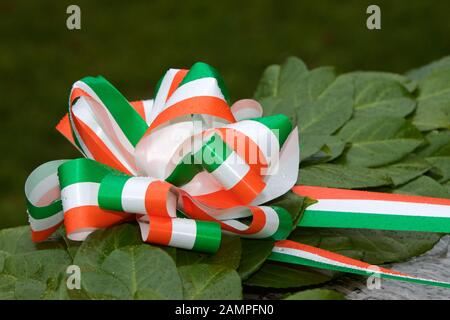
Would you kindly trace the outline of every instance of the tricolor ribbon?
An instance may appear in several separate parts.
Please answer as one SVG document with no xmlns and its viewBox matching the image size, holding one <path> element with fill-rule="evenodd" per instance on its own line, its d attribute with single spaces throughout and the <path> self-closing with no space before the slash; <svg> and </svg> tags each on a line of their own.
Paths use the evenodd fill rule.
<svg viewBox="0 0 450 320">
<path fill-rule="evenodd" d="M 449 200 L 302 186 L 295 186 L 299 170 L 299 153 L 298 132 L 284 115 L 262 117 L 262 107 L 254 100 L 241 100 L 230 106 L 230 100 L 222 78 L 213 68 L 203 63 L 196 63 L 190 70 L 170 69 L 159 82 L 154 100 L 130 102 L 103 77 L 86 77 L 74 84 L 70 93 L 68 113 L 56 127 L 86 158 L 52 161 L 42 165 L 33 171 L 26 181 L 25 190 L 33 241 L 43 241 L 53 234 L 60 225 L 64 224 L 69 239 L 81 241 L 95 230 L 134 220 L 139 224 L 143 241 L 151 243 L 198 251 L 213 253 L 219 248 L 222 232 L 249 238 L 271 238 L 277 240 L 270 260 L 362 274 L 374 274 L 369 265 L 330 252 L 285 240 L 294 228 L 290 214 L 283 208 L 264 204 L 290 191 L 319 200 L 305 211 L 299 226 L 394 229 L 443 232 L 450 229 L 443 226 L 450 216 Z M 380 268 L 378 274 L 389 278 L 443 286 L 447 283 L 417 278 Z"/>
</svg>

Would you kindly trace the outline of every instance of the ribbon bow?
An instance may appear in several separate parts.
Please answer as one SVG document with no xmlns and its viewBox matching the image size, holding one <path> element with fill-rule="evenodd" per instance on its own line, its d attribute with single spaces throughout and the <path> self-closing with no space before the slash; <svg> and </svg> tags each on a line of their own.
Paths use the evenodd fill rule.
<svg viewBox="0 0 450 320">
<path fill-rule="evenodd" d="M 288 118 L 282 115 L 262 117 L 262 107 L 254 100 L 243 100 L 229 107 L 229 98 L 222 79 L 213 68 L 203 63 L 197 63 L 189 70 L 170 69 L 160 81 L 155 99 L 130 103 L 103 77 L 88 77 L 74 83 L 70 94 L 69 113 L 57 127 L 84 155 L 86 159 L 50 162 L 36 169 L 26 183 L 29 217 L 34 241 L 45 240 L 63 221 L 69 238 L 73 240 L 83 240 L 96 229 L 103 228 L 135 218 L 139 223 L 143 240 L 147 242 L 214 253 L 220 245 L 221 230 L 244 237 L 285 239 L 293 228 L 290 214 L 281 207 L 260 205 L 290 191 L 297 179 L 299 163 L 298 131 L 292 128 Z"/>
<path fill-rule="evenodd" d="M 26 181 L 25 190 L 33 242 L 43 241 L 53 234 L 63 222 L 69 239 L 82 241 L 93 231 L 131 220 L 138 220 L 143 241 L 181 248 L 213 253 L 219 249 L 222 231 L 250 238 L 271 238 L 278 240 L 269 259 L 277 261 L 366 275 L 376 274 L 380 277 L 445 287 L 450 287 L 450 283 L 415 277 L 387 269 L 380 268 L 327 251 L 291 241 L 285 240 L 293 228 L 291 215 L 283 208 L 264 204 L 292 190 L 301 195 L 319 200 L 306 209 L 298 226 L 356 228 L 450 232 L 450 200 L 306 186 L 295 186 L 299 171 L 299 148 L 297 128 L 292 128 L 289 119 L 283 115 L 262 117 L 262 107 L 255 100 L 240 100 L 231 106 L 227 91 L 222 79 L 214 69 L 206 64 L 198 62 L 190 70 L 170 69 L 159 82 L 154 100 L 129 102 L 103 77 L 86 77 L 74 84 L 70 94 L 68 113 L 56 127 L 86 158 L 52 161 L 42 165 L 33 171 Z"/>
</svg>

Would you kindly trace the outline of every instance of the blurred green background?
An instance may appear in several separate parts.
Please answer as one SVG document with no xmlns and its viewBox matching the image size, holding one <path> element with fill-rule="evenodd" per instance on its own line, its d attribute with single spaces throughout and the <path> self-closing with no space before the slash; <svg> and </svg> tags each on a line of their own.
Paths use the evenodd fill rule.
<svg viewBox="0 0 450 320">
<path fill-rule="evenodd" d="M 188 67 L 195 61 L 204 61 L 216 67 L 225 78 L 233 99 L 251 97 L 261 74 L 267 65 L 281 62 L 289 55 L 299 56 L 311 66 L 334 65 L 341 73 L 358 69 L 388 71 L 401 73 L 439 58 L 450 53 L 450 24 L 448 17 L 450 2 L 418 0 L 402 1 L 333 1 L 329 0 L 311 1 L 243 1 L 101 1 L 40 1 L 0 0 L 0 38 L 1 156 L 0 228 L 26 223 L 23 187 L 27 175 L 38 165 L 49 160 L 77 157 L 77 152 L 53 129 L 66 110 L 69 91 L 72 83 L 84 76 L 102 74 L 131 100 L 151 97 L 154 84 L 168 67 Z M 378 4 L 382 11 L 382 30 L 371 31 L 366 28 L 366 7 L 371 4 Z M 66 7 L 75 3 L 81 7 L 81 30 L 70 31 L 66 27 Z"/>
</svg>

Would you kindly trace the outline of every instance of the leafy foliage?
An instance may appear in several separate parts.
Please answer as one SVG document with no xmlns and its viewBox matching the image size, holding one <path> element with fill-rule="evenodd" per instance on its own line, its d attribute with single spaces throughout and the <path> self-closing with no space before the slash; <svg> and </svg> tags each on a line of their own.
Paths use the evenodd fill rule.
<svg viewBox="0 0 450 320">
<path fill-rule="evenodd" d="M 339 75 L 330 67 L 322 67 L 311 70 L 298 58 L 289 58 L 284 64 L 269 66 L 265 71 L 254 96 L 262 103 L 265 115 L 284 113 L 298 126 L 300 134 L 301 162 L 298 184 L 354 189 L 362 189 L 450 198 L 450 57 L 410 72 L 406 76 L 380 72 L 355 72 Z M 65 238 L 39 244 L 32 243 L 28 227 L 0 230 L 0 298 L 5 299 L 241 299 L 248 288 L 263 288 L 267 291 L 288 288 L 295 289 L 320 285 L 337 277 L 339 273 L 266 261 L 275 243 L 271 240 L 254 240 L 224 235 L 220 250 L 214 255 L 210 255 L 142 243 L 137 225 L 124 224 L 109 229 L 96 231 L 81 244 L 74 243 Z M 297 228 L 289 235 L 291 239 L 375 264 L 391 263 L 406 260 L 423 253 L 432 248 L 442 235 L 429 233 L 319 228 Z M 315 200 L 297 196 L 291 192 L 269 203 L 288 209 L 295 224 L 302 216 L 303 209 Z M 291 294 L 285 299 L 341 299 L 341 295 L 330 290 L 314 289 Z M 67 290 L 65 283 L 67 278 L 66 267 L 76 263 L 81 269 L 81 290 Z"/>
</svg>

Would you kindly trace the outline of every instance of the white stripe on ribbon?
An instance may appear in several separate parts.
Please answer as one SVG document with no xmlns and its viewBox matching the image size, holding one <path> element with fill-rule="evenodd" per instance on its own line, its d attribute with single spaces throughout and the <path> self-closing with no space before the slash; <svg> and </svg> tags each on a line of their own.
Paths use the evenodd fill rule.
<svg viewBox="0 0 450 320">
<path fill-rule="evenodd" d="M 148 122 L 150 124 L 165 107 L 168 94 L 173 81 L 175 76 L 180 69 L 169 69 L 164 76 L 161 83 L 155 98 Z"/>
<path fill-rule="evenodd" d="M 316 203 L 308 207 L 308 210 L 321 211 L 344 212 L 351 212 L 373 214 L 384 214 L 393 215 L 412 216 L 437 217 L 450 218 L 450 213 L 449 206 L 444 205 L 420 203 L 381 200 L 337 199 L 321 199 Z"/>
<path fill-rule="evenodd" d="M 390 275 L 407 279 L 418 279 L 428 281 L 437 282 L 441 282 L 432 279 L 428 279 L 411 276 L 408 275 L 398 274 L 394 272 L 385 272 L 379 269 L 382 269 L 376 265 L 372 265 L 368 268 L 365 268 L 341 262 L 318 255 L 307 251 L 296 249 L 275 246 L 272 250 L 272 252 L 289 255 L 329 265 L 357 270 L 368 272 L 370 273 Z"/>
<path fill-rule="evenodd" d="M 145 177 L 131 177 L 126 181 L 124 186 L 122 192 L 121 198 L 123 211 L 133 213 L 142 214 L 146 214 L 145 197 L 148 188 L 151 182 L 155 180 L 151 178 Z"/>
<path fill-rule="evenodd" d="M 227 191 L 231 189 L 242 180 L 245 175 L 249 172 L 250 168 L 248 165 L 236 152 L 232 151 L 232 153 L 224 160 L 222 164 L 211 173 L 222 185 Z"/>
<path fill-rule="evenodd" d="M 191 98 L 206 96 L 211 97 L 215 97 L 221 99 L 225 101 L 225 97 L 223 95 L 217 82 L 216 78 L 210 77 L 205 77 L 207 78 L 202 78 L 188 82 L 179 87 L 168 100 L 164 109 L 166 109 L 184 100 Z"/>
<path fill-rule="evenodd" d="M 94 159 L 93 155 L 87 147 L 80 135 L 73 119 L 73 116 L 72 111 L 68 113 L 69 117 L 70 124 L 76 139 L 80 145 L 80 148 L 77 147 L 86 158 Z"/>
<path fill-rule="evenodd" d="M 56 188 L 59 187 L 59 182 L 57 172 L 54 173 L 48 176 L 43 179 L 33 188 L 28 196 L 28 199 L 33 205 L 38 206 L 36 205 L 43 206 L 47 204 L 38 203 L 46 196 L 46 194 L 52 191 Z"/>
<path fill-rule="evenodd" d="M 30 215 L 28 215 L 28 219 L 32 230 L 36 232 L 46 230 L 61 223 L 64 219 L 64 213 L 63 211 L 59 211 L 59 212 L 46 218 L 40 219 L 35 219 Z"/>
<path fill-rule="evenodd" d="M 197 234 L 197 225 L 194 219 L 190 219 L 176 218 L 171 220 L 172 224 L 172 235 L 170 241 L 168 245 L 179 248 L 187 249 L 191 250 L 194 246 Z M 151 217 L 150 222 L 151 224 Z"/>
<path fill-rule="evenodd" d="M 105 132 L 101 126 L 96 120 L 96 117 L 92 110 L 91 106 L 85 97 L 80 97 L 73 106 L 72 111 L 74 115 L 94 132 L 98 137 L 108 148 L 108 149 L 120 162 L 131 174 L 135 175 L 136 173 L 135 169 L 132 168 L 127 160 L 120 151 L 115 144 Z"/>
<path fill-rule="evenodd" d="M 61 190 L 61 195 L 62 205 L 65 212 L 69 211 L 71 209 L 84 206 L 98 206 L 98 193 L 100 185 L 99 183 L 89 182 L 82 182 L 78 183 L 70 184 Z"/>
<path fill-rule="evenodd" d="M 133 155 L 134 151 L 134 147 L 128 139 L 114 118 L 111 114 L 106 106 L 91 87 L 85 83 L 81 81 L 77 81 L 73 86 L 72 90 L 78 87 L 84 91 L 94 99 L 96 103 L 100 105 L 105 112 L 108 118 L 114 132 L 121 145 L 124 147 L 127 152 Z"/>
<path fill-rule="evenodd" d="M 261 123 L 257 121 L 247 120 L 242 121 L 226 125 L 225 127 L 238 131 L 253 141 L 259 148 L 264 157 L 264 161 L 266 161 L 270 168 L 271 163 L 268 162 L 272 159 L 278 160 L 280 144 L 278 139 L 272 130 L 265 126 Z M 251 164 L 257 163 L 258 154 L 250 155 L 250 160 L 255 161 Z M 254 149 L 249 151 L 256 153 Z M 255 159 L 251 159 L 252 155 Z"/>
<path fill-rule="evenodd" d="M 154 102 L 154 100 L 153 99 L 149 99 L 147 100 L 143 100 L 142 103 L 143 105 L 145 118 L 147 125 L 150 125 L 150 121 L 151 113 Z"/>
<path fill-rule="evenodd" d="M 182 150 L 180 150 L 186 141 L 190 142 L 191 137 L 195 132 L 195 127 L 193 121 L 184 121 L 165 127 L 158 128 L 149 135 L 143 137 L 136 147 L 135 156 L 137 166 L 147 176 L 151 176 L 161 180 L 165 180 L 182 159 L 178 159 Z"/>
<path fill-rule="evenodd" d="M 271 170 L 264 178 L 266 185 L 262 192 L 258 195 L 256 199 L 252 201 L 251 205 L 258 205 L 267 202 L 284 194 L 290 190 L 297 182 L 299 170 L 298 171 L 300 160 L 299 144 L 298 135 L 298 129 L 296 126 L 290 134 L 284 144 L 280 152 L 279 160 L 276 166 L 271 168 Z"/>
</svg>

